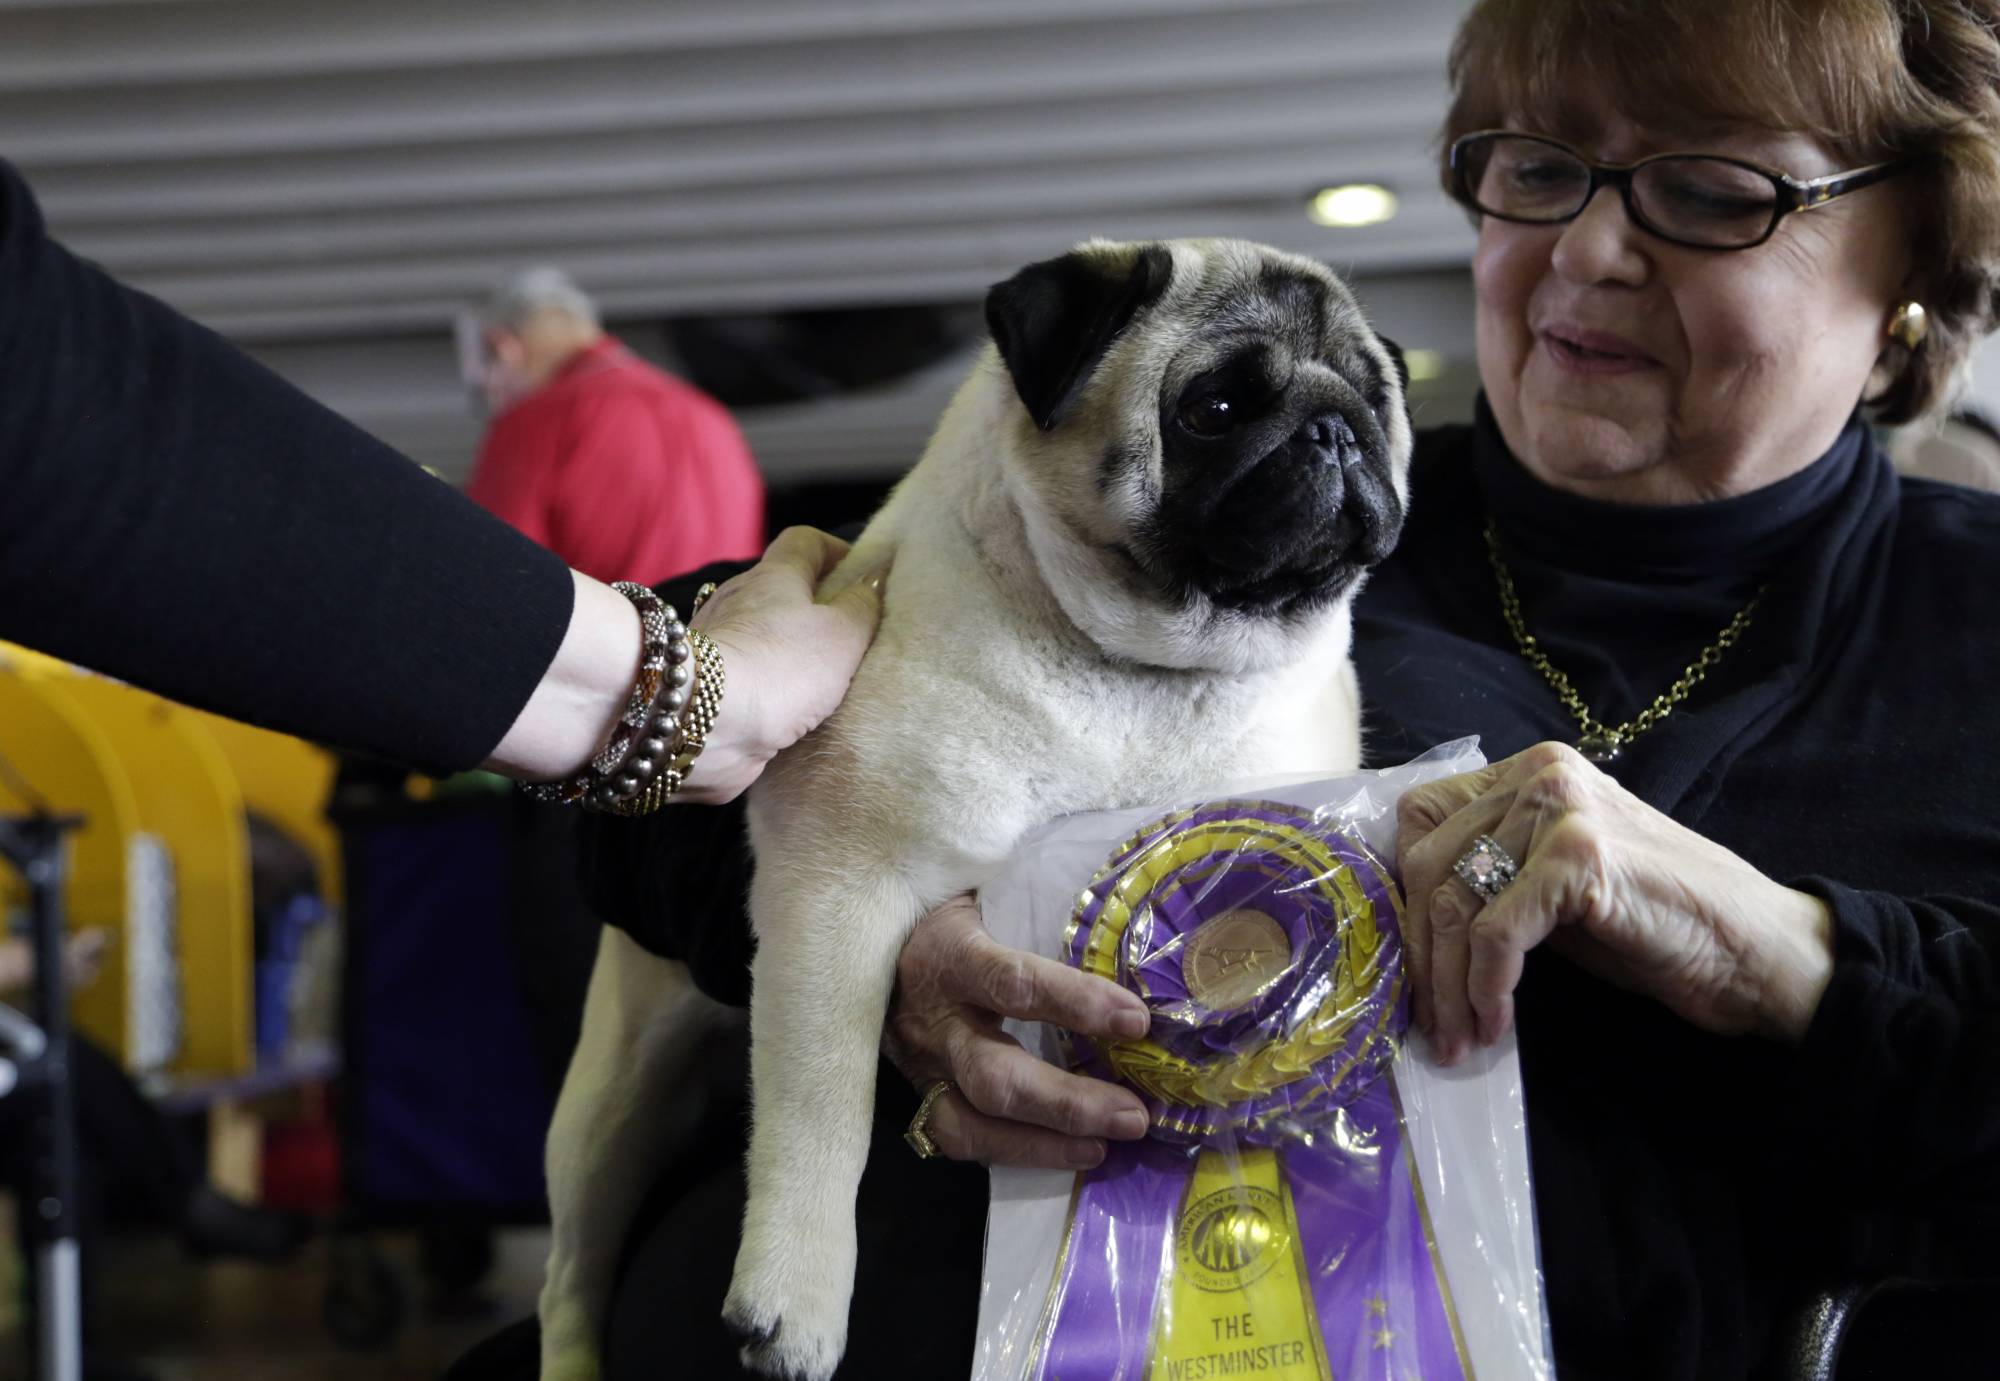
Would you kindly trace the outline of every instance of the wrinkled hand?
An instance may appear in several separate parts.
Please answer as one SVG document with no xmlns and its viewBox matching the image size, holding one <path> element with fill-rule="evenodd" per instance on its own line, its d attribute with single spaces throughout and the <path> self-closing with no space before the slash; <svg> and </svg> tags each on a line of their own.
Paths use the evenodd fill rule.
<svg viewBox="0 0 2000 1381">
<path fill-rule="evenodd" d="M 848 544 L 814 529 L 794 526 L 780 534 L 757 565 L 721 585 L 692 624 L 713 638 L 722 652 L 726 674 L 723 704 L 715 725 L 681 795 L 683 800 L 714 803 L 731 800 L 752 782 L 771 758 L 806 735 L 837 707 L 873 637 L 880 617 L 883 571 L 872 572 L 828 600 L 817 599 L 819 585 L 847 553 Z"/>
<path fill-rule="evenodd" d="M 976 900 L 969 894 L 954 898 L 919 920 L 900 957 L 884 1038 L 884 1053 L 920 1090 L 939 1078 L 955 1080 L 959 1088 L 936 1101 L 928 1129 L 942 1151 L 952 1159 L 1072 1170 L 1096 1165 L 1105 1155 L 1104 1137 L 1133 1141 L 1144 1135 L 1148 1117 L 1137 1095 L 1108 1082 L 1064 1071 L 1032 1054 L 1001 1029 L 1002 1017 L 1042 1021 L 1101 1038 L 1136 1038 L 1149 1028 L 1142 999 L 1108 981 L 995 941 L 983 925 Z"/>
<path fill-rule="evenodd" d="M 1659 1001 L 1696 1026 L 1721 1034 L 1747 1033 L 1801 1040 L 1831 975 L 1831 921 L 1822 901 L 1769 880 L 1744 860 L 1657 812 L 1566 745 L 1545 742 L 1486 768 L 1412 789 L 1399 802 L 1399 858 L 1407 901 L 1404 929 L 1415 1016 L 1442 1063 L 1456 1062 L 1475 1038 L 1489 1045 L 1508 1031 L 1526 952 L 1546 940 L 1589 973 Z M 1519 863 L 1519 876 L 1490 902 L 1483 902 L 1451 869 L 1481 833 L 1489 835 Z"/>
</svg>

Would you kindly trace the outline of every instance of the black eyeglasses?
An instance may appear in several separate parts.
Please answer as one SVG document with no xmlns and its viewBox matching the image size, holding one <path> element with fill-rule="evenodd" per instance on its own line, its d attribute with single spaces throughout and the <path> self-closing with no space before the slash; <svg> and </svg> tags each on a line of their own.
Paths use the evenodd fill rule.
<svg viewBox="0 0 2000 1381">
<path fill-rule="evenodd" d="M 1907 171 L 1908 161 L 1887 162 L 1806 181 L 1721 155 L 1666 153 L 1627 164 L 1596 163 L 1566 144 L 1545 137 L 1498 130 L 1469 133 L 1455 141 L 1449 154 L 1454 195 L 1477 212 L 1524 224 L 1566 223 L 1581 214 L 1602 186 L 1617 187 L 1631 221 L 1657 237 L 1687 247 L 1726 250 L 1750 249 L 1767 241 L 1788 214 L 1814 208 Z"/>
</svg>

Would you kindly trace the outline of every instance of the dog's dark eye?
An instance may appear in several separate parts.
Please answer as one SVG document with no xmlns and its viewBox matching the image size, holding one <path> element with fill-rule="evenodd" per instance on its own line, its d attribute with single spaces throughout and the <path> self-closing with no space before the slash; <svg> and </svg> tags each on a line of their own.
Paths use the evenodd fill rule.
<svg viewBox="0 0 2000 1381">
<path fill-rule="evenodd" d="M 1178 420 L 1181 426 L 1193 435 L 1203 438 L 1216 438 L 1225 434 L 1235 426 L 1239 419 L 1239 414 L 1229 398 L 1218 395 L 1206 395 L 1183 400 L 1178 413 Z"/>
</svg>

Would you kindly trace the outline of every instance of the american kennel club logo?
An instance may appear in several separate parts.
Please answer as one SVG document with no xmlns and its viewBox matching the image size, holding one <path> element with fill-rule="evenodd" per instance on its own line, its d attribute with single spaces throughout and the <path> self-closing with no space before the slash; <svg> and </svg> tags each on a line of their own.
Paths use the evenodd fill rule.
<svg viewBox="0 0 2000 1381">
<path fill-rule="evenodd" d="M 1267 1275 L 1289 1246 L 1289 1236 L 1279 1225 L 1284 1221 L 1284 1206 L 1279 1196 L 1259 1186 L 1243 1185 L 1226 1188 L 1205 1196 L 1184 1214 L 1177 1242 L 1177 1260 L 1192 1285 L 1209 1293 L 1237 1292 Z"/>
</svg>

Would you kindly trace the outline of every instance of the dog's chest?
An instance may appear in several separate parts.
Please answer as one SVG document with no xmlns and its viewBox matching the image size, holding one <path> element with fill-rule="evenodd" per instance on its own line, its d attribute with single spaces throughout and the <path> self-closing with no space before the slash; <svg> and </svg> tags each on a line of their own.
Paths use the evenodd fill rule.
<svg viewBox="0 0 2000 1381">
<path fill-rule="evenodd" d="M 1007 802 L 1026 824 L 1069 812 L 1168 800 L 1227 782 L 1283 772 L 1352 766 L 1338 729 L 1355 714 L 1343 697 L 1344 663 L 1292 668 L 1287 674 L 1232 675 L 1134 668 L 1078 657 L 1026 640 L 972 632 L 972 624 L 945 630 L 932 625 L 917 639 L 890 629 L 858 679 L 841 718 L 867 742 L 857 744 L 859 762 L 877 764 L 906 792 L 914 789 L 948 814 L 951 799 L 965 795 L 965 813 Z"/>
</svg>

